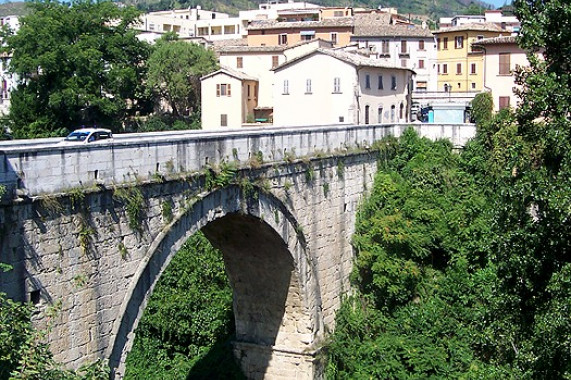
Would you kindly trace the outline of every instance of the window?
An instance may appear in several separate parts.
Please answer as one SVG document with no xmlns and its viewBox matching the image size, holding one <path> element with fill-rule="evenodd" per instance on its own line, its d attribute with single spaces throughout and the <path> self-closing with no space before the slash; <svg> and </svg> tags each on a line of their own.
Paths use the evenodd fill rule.
<svg viewBox="0 0 571 380">
<path fill-rule="evenodd" d="M 441 46 L 440 48 L 441 43 L 441 39 L 439 38 L 437 38 L 437 50 L 441 50 Z"/>
<path fill-rule="evenodd" d="M 237 60 L 237 68 L 243 68 L 243 57 L 238 57 L 236 58 Z"/>
<path fill-rule="evenodd" d="M 384 88 L 383 81 L 383 77 L 384 76 L 380 75 L 378 77 L 378 88 L 379 90 L 383 90 Z"/>
<path fill-rule="evenodd" d="M 448 65 L 446 64 L 442 64 L 442 74 L 448 74 Z"/>
<path fill-rule="evenodd" d="M 464 37 L 462 36 L 456 36 L 455 39 L 455 48 L 458 49 L 462 49 L 464 44 Z"/>
<path fill-rule="evenodd" d="M 285 79 L 287 80 L 284 80 L 283 85 L 283 93 L 284 95 L 288 95 L 289 93 L 289 80 Z"/>
<path fill-rule="evenodd" d="M 216 88 L 217 97 L 224 96 L 231 96 L 231 85 L 229 84 L 217 84 L 217 90 Z"/>
<path fill-rule="evenodd" d="M 365 124 L 369 124 L 369 117 L 370 107 L 371 106 L 367 105 L 365 107 Z"/>
<path fill-rule="evenodd" d="M 470 75 L 471 74 L 476 74 L 477 72 L 476 67 L 476 63 L 471 63 Z"/>
<path fill-rule="evenodd" d="M 457 75 L 462 74 L 462 65 L 461 63 L 457 63 L 456 73 Z"/>
<path fill-rule="evenodd" d="M 476 83 L 472 82 L 471 85 L 471 89 L 475 90 L 476 88 Z"/>
<path fill-rule="evenodd" d="M 382 40 L 382 46 L 381 44 L 382 50 L 382 54 L 389 54 L 389 41 L 387 40 Z"/>
<path fill-rule="evenodd" d="M 272 67 L 274 67 L 278 66 L 279 62 L 279 57 L 277 56 L 272 56 Z"/>
<path fill-rule="evenodd" d="M 477 38 L 478 41 L 484 39 L 484 36 L 482 35 L 478 35 Z"/>
<path fill-rule="evenodd" d="M 370 83 L 370 75 L 368 74 L 366 74 L 365 79 L 365 85 L 366 89 L 370 89 L 371 88 Z"/>
<path fill-rule="evenodd" d="M 419 69 L 423 69 L 425 68 L 425 64 L 423 59 L 420 59 L 418 62 L 418 67 Z"/>
<path fill-rule="evenodd" d="M 247 86 L 247 98 L 250 99 L 251 99 L 251 86 L 249 83 Z"/>
<path fill-rule="evenodd" d="M 312 92 L 312 83 L 311 79 L 306 79 L 306 92 L 304 93 L 309 94 L 313 93 Z"/>
<path fill-rule="evenodd" d="M 443 48 L 444 50 L 448 49 L 448 37 L 444 37 L 443 40 Z"/>
<path fill-rule="evenodd" d="M 377 115 L 377 119 L 379 124 L 382 123 L 383 119 L 383 106 L 381 105 L 379 105 Z"/>
<path fill-rule="evenodd" d="M 339 77 L 335 77 L 334 80 L 334 87 L 333 92 L 336 93 L 341 93 L 340 83 L 340 79 Z"/>
<path fill-rule="evenodd" d="M 499 75 L 510 75 L 510 54 L 508 53 L 500 53 L 499 56 Z"/>
<path fill-rule="evenodd" d="M 391 88 L 392 90 L 396 90 L 397 88 L 397 80 L 396 76 L 393 75 L 391 78 Z"/>
<path fill-rule="evenodd" d="M 304 41 L 309 41 L 315 38 L 315 32 L 313 31 L 301 31 L 300 34 L 301 40 Z"/>
<path fill-rule="evenodd" d="M 278 37 L 278 44 L 281 45 L 287 45 L 287 34 L 280 34 Z"/>
<path fill-rule="evenodd" d="M 425 44 L 424 40 L 420 40 L 419 43 L 419 50 L 425 50 L 425 46 L 424 42 Z"/>
<path fill-rule="evenodd" d="M 437 64 L 437 74 L 441 74 L 441 65 L 439 64 Z"/>
<path fill-rule="evenodd" d="M 500 96 L 499 99 L 499 109 L 509 108 L 510 106 L 510 97 L 508 96 Z"/>
<path fill-rule="evenodd" d="M 405 40 L 401 40 L 401 48 L 400 53 L 403 54 L 407 54 L 408 52 L 407 45 L 407 41 Z"/>
<path fill-rule="evenodd" d="M 344 121 L 344 116 L 339 116 L 339 122 L 343 123 Z"/>
<path fill-rule="evenodd" d="M 333 33 L 330 34 L 330 38 L 333 45 L 337 44 L 338 34 L 333 32 Z"/>
<path fill-rule="evenodd" d="M 404 106 L 401 102 L 399 110 L 399 121 L 403 121 L 404 119 Z"/>
<path fill-rule="evenodd" d="M 396 111 L 396 106 L 394 105 L 391 106 L 390 117 L 390 121 L 393 122 L 395 121 Z"/>
<path fill-rule="evenodd" d="M 406 59 L 401 59 L 401 67 L 405 68 L 405 66 L 406 68 L 408 63 Z"/>
<path fill-rule="evenodd" d="M 419 91 L 426 91 L 427 89 L 427 82 L 425 81 L 418 81 L 416 84 L 416 90 Z"/>
<path fill-rule="evenodd" d="M 227 115 L 228 114 L 221 114 L 220 117 L 220 124 L 223 128 L 224 127 L 228 126 Z"/>
</svg>

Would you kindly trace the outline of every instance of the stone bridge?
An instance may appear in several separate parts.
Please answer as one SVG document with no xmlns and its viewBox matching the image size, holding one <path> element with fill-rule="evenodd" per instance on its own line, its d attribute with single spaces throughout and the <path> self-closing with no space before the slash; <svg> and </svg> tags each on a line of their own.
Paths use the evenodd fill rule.
<svg viewBox="0 0 571 380">
<path fill-rule="evenodd" d="M 6 188 L 0 207 L 0 262 L 11 264 L 14 270 L 0 274 L 0 290 L 17 300 L 30 301 L 36 305 L 35 322 L 38 327 L 49 327 L 48 340 L 57 360 L 71 367 L 99 358 L 109 359 L 115 378 L 121 378 L 137 325 L 156 282 L 184 242 L 201 229 L 214 246 L 221 249 L 233 293 L 236 334 L 233 353 L 248 378 L 317 379 L 323 377 L 319 353 L 323 340 L 334 327 L 334 318 L 342 297 L 348 290 L 353 254 L 350 243 L 359 202 L 372 184 L 378 158 L 370 146 L 386 135 L 400 135 L 407 125 L 363 125 L 302 128 L 262 129 L 216 132 L 154 133 L 115 137 L 114 141 L 97 145 L 68 146 L 51 140 L 0 143 L 0 183 Z M 417 125 L 412 126 L 425 136 L 450 138 L 458 147 L 474 134 L 474 125 Z"/>
</svg>

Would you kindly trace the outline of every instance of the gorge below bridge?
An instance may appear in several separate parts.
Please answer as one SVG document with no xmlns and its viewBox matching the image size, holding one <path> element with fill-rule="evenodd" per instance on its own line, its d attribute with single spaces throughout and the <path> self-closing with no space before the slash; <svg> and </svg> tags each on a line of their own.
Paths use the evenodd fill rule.
<svg viewBox="0 0 571 380">
<path fill-rule="evenodd" d="M 396 125 L 371 125 L 176 132 L 118 135 L 111 141 L 90 145 L 64 145 L 59 140 L 49 139 L 0 143 L 0 184 L 6 189 L 0 204 L 0 262 L 12 265 L 13 270 L 0 274 L 0 290 L 13 299 L 35 303 L 34 324 L 41 329 L 50 326 L 47 340 L 56 359 L 72 368 L 99 358 L 108 359 L 114 378 L 122 378 L 127 355 L 134 341 L 134 332 L 157 281 L 184 242 L 201 229 L 214 247 L 221 249 L 233 293 L 236 334 L 233 352 L 247 378 L 318 379 L 324 377 L 318 351 L 332 328 L 343 295 L 350 290 L 349 278 L 354 258 L 351 242 L 359 203 L 372 186 L 379 154 L 371 150 L 372 143 L 388 135 L 398 136 L 409 126 L 425 137 L 450 139 L 455 146 L 461 146 L 476 133 L 473 125 L 400 124 Z"/>
</svg>

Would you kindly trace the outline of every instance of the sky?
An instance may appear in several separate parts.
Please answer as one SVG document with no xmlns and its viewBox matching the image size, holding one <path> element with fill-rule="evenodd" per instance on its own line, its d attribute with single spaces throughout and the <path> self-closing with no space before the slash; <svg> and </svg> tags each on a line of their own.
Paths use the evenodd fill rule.
<svg viewBox="0 0 571 380">
<path fill-rule="evenodd" d="M 511 4 L 511 0 L 483 0 L 487 3 L 494 5 L 495 8 L 503 6 L 505 4 Z"/>
</svg>

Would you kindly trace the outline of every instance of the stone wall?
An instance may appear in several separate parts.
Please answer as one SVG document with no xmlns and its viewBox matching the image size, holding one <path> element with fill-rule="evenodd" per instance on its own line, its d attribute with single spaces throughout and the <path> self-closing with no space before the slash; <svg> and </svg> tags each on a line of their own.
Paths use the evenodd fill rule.
<svg viewBox="0 0 571 380">
<path fill-rule="evenodd" d="M 37 303 L 36 323 L 40 327 L 50 326 L 49 342 L 57 360 L 73 367 L 97 358 L 109 358 L 118 378 L 122 374 L 126 355 L 133 341 L 133 332 L 144 310 L 146 301 L 160 275 L 182 244 L 197 230 L 202 229 L 214 245 L 222 248 L 228 274 L 234 290 L 237 339 L 235 351 L 242 366 L 251 379 L 294 371 L 297 379 L 321 377 L 320 363 L 316 355 L 326 333 L 334 328 L 334 317 L 343 295 L 350 290 L 349 279 L 353 256 L 350 244 L 358 204 L 371 185 L 376 168 L 376 157 L 371 153 L 339 153 L 333 157 L 295 159 L 291 155 L 278 162 L 260 165 L 243 158 L 235 179 L 218 188 L 209 186 L 206 181 L 220 175 L 212 170 L 191 175 L 172 173 L 128 183 L 125 187 L 102 184 L 69 191 L 63 194 L 19 199 L 0 207 L 0 261 L 12 264 L 15 269 L 0 276 L 0 290 L 19 300 L 31 300 Z M 140 195 L 143 201 L 138 216 L 126 211 L 126 204 Z M 217 149 L 200 152 L 203 158 L 211 154 L 221 154 Z M 172 210 L 172 217 L 165 212 L 167 203 Z"/>
<path fill-rule="evenodd" d="M 35 144 L 25 141 L 0 144 L 0 184 L 7 187 L 9 196 L 32 196 L 65 192 L 77 187 L 106 186 L 133 181 L 147 181 L 159 175 L 198 171 L 207 165 L 217 165 L 223 160 L 229 161 L 237 159 L 245 162 L 254 155 L 262 155 L 265 161 L 279 162 L 291 156 L 314 156 L 316 152 L 327 153 L 342 151 L 353 148 L 370 146 L 373 142 L 387 135 L 400 136 L 406 128 L 412 127 L 422 135 L 433 138 L 449 138 L 455 146 L 463 146 L 475 133 L 475 126 L 470 124 L 451 124 L 441 125 L 418 124 L 377 125 L 346 125 L 288 128 L 256 128 L 236 130 L 171 132 L 117 135 L 113 142 L 79 145 L 67 145 L 47 139 L 42 140 Z"/>
</svg>

